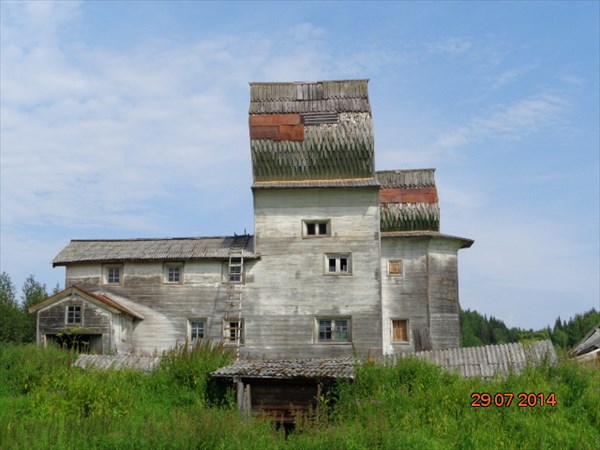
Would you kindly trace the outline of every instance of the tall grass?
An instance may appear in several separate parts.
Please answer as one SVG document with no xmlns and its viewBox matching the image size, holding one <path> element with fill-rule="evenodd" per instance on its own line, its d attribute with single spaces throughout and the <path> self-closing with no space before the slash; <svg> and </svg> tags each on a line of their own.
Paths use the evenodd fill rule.
<svg viewBox="0 0 600 450">
<path fill-rule="evenodd" d="M 266 420 L 240 417 L 229 390 L 209 377 L 210 372 L 231 362 L 231 355 L 221 347 L 205 344 L 193 348 L 182 346 L 164 355 L 161 365 L 152 372 L 83 370 L 69 365 L 75 355 L 56 349 L 39 349 L 33 346 L 0 347 L 0 449 L 238 449 L 280 449 L 465 448 L 596 448 L 600 437 L 600 371 L 566 361 L 555 367 L 546 366 L 526 370 L 522 375 L 493 380 L 469 380 L 459 378 L 423 361 L 404 359 L 393 365 L 364 364 L 358 367 L 355 382 L 339 384 L 335 392 L 320 402 L 330 407 L 328 416 L 303 422 L 287 437 Z M 471 392 L 556 393 L 556 407 L 518 407 L 516 398 L 510 407 L 471 408 Z"/>
</svg>

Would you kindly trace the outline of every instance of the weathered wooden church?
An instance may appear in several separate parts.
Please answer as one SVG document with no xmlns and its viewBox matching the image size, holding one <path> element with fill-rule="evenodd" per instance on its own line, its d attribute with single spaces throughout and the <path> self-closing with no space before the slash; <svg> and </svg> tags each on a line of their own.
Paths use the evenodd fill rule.
<svg viewBox="0 0 600 450">
<path fill-rule="evenodd" d="M 66 289 L 29 309 L 37 314 L 38 344 L 76 342 L 97 353 L 152 352 L 199 339 L 220 340 L 238 350 L 241 355 L 273 358 L 331 357 L 358 354 L 380 355 L 459 346 L 458 250 L 472 246 L 473 240 L 439 233 L 440 215 L 433 169 L 375 171 L 373 127 L 366 80 L 281 83 L 252 83 L 249 116 L 250 143 L 253 175 L 254 234 L 240 236 L 110 240 L 73 240 L 53 259 L 53 266 L 66 266 Z"/>
</svg>

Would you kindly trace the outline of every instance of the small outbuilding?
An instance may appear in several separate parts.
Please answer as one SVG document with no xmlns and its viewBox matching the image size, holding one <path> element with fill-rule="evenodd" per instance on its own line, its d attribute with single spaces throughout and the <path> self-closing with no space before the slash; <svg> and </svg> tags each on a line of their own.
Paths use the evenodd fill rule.
<svg viewBox="0 0 600 450">
<path fill-rule="evenodd" d="M 212 376 L 231 379 L 235 385 L 237 393 L 237 402 L 239 410 L 248 415 L 266 415 L 272 417 L 275 422 L 284 425 L 295 423 L 299 417 L 308 417 L 319 413 L 319 400 L 327 391 L 331 389 L 337 380 L 353 380 L 355 376 L 355 358 L 346 357 L 344 358 L 263 361 L 257 360 L 239 361 L 232 365 L 220 369 L 212 373 Z"/>
<path fill-rule="evenodd" d="M 116 352 L 129 351 L 133 349 L 133 333 L 136 323 L 144 319 L 144 317 L 103 294 L 90 292 L 76 286 L 72 286 L 29 308 L 29 313 L 37 313 L 37 327 L 38 345 L 45 346 L 50 343 L 69 348 L 73 348 L 85 353 L 107 354 Z"/>
<path fill-rule="evenodd" d="M 596 360 L 600 361 L 600 321 L 589 332 L 574 348 L 569 351 L 569 356 L 581 361 L 592 361 Z"/>
</svg>

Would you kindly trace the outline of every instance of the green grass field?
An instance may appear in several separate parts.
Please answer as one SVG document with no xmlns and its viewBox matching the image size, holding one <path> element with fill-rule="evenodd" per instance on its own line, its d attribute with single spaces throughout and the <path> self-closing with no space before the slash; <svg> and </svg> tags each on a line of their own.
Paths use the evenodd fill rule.
<svg viewBox="0 0 600 450">
<path fill-rule="evenodd" d="M 232 357 L 218 347 L 200 346 L 191 351 L 174 351 L 164 357 L 161 366 L 153 372 L 83 370 L 69 365 L 77 355 L 56 348 L 40 349 L 32 345 L 22 346 L 1 344 L 0 349 L 0 449 L 249 449 L 373 449 L 524 448 L 597 449 L 600 442 L 600 370 L 566 361 L 557 366 L 531 369 L 519 376 L 487 381 L 462 379 L 425 362 L 406 359 L 392 366 L 366 364 L 359 367 L 355 382 L 339 385 L 334 395 L 319 399 L 321 416 L 302 422 L 288 437 L 266 420 L 240 417 L 233 402 L 233 394 L 208 376 L 210 372 L 228 363 Z M 519 393 L 555 395 L 556 405 L 539 406 L 540 396 L 528 398 L 538 406 L 519 406 Z M 472 407 L 472 392 L 491 394 L 491 407 Z M 515 395 L 510 406 L 495 406 L 493 401 L 506 404 L 511 393 Z"/>
</svg>

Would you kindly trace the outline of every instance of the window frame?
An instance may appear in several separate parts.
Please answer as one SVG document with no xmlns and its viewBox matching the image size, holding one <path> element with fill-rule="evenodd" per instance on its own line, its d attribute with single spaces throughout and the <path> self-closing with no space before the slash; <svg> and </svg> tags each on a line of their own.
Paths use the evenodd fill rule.
<svg viewBox="0 0 600 450">
<path fill-rule="evenodd" d="M 231 347 L 236 345 L 236 336 L 231 334 L 232 329 L 231 325 L 227 326 L 226 324 L 231 324 L 235 323 L 240 324 L 236 327 L 239 331 L 240 335 L 239 344 L 243 346 L 245 339 L 245 329 L 244 318 L 233 320 L 223 320 L 222 325 L 222 341 L 224 346 Z M 226 334 L 229 329 L 229 335 Z"/>
<path fill-rule="evenodd" d="M 171 285 L 183 284 L 184 274 L 184 262 L 165 262 L 163 265 L 163 283 Z M 170 270 L 177 268 L 178 270 L 178 281 L 173 281 L 169 280 L 170 274 Z"/>
<path fill-rule="evenodd" d="M 387 275 L 391 277 L 403 277 L 404 275 L 404 263 L 402 259 L 398 258 L 393 258 L 395 259 L 388 259 L 387 262 Z M 398 273 L 394 273 L 390 270 L 393 264 L 398 264 L 400 269 Z"/>
<path fill-rule="evenodd" d="M 331 219 L 304 219 L 301 226 L 302 228 L 302 238 L 306 239 L 323 238 L 331 236 Z M 309 235 L 310 227 L 314 225 L 314 233 L 310 234 Z M 321 227 L 323 224 L 325 227 L 325 232 L 321 234 Z"/>
<path fill-rule="evenodd" d="M 108 285 L 118 286 L 123 284 L 123 279 L 124 273 L 123 264 L 106 264 L 103 268 L 103 284 Z M 111 270 L 118 270 L 118 282 L 111 281 Z"/>
<path fill-rule="evenodd" d="M 206 318 L 193 317 L 187 319 L 187 338 L 191 344 L 197 340 L 205 339 L 207 338 L 208 322 Z M 194 324 L 199 324 L 202 323 L 202 337 L 193 337 L 194 331 Z"/>
<path fill-rule="evenodd" d="M 391 343 L 395 345 L 407 345 L 411 343 L 410 322 L 408 318 L 393 318 L 390 320 L 391 328 Z M 406 340 L 396 340 L 394 330 L 394 322 L 404 322 L 406 325 L 405 329 L 406 333 Z"/>
<path fill-rule="evenodd" d="M 71 305 L 66 305 L 65 310 L 65 325 L 73 326 L 77 325 L 81 326 L 83 323 L 83 304 L 69 304 Z M 79 321 L 74 321 L 75 317 L 75 312 L 78 312 Z M 70 320 L 71 313 L 70 309 L 73 308 L 72 313 L 73 311 L 73 321 Z M 77 308 L 77 311 L 74 309 Z"/>
<path fill-rule="evenodd" d="M 315 329 L 314 342 L 320 344 L 336 345 L 343 344 L 352 344 L 352 320 L 351 316 L 319 316 L 315 318 Z M 329 326 L 331 337 L 330 339 L 321 338 L 322 329 L 321 325 L 326 323 L 324 322 L 329 322 Z M 346 337 L 344 338 L 335 337 L 336 335 L 338 327 L 346 327 Z M 336 323 L 337 322 L 346 321 L 345 325 Z"/>
<path fill-rule="evenodd" d="M 323 270 L 325 275 L 332 276 L 352 276 L 353 272 L 353 268 L 352 253 L 328 253 L 324 254 L 324 266 Z M 335 259 L 335 270 L 331 272 L 331 261 Z M 342 260 L 346 259 L 346 266 L 347 270 L 344 271 L 342 270 L 343 266 Z"/>
</svg>

